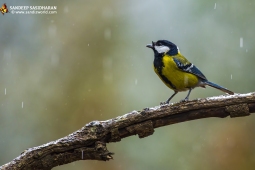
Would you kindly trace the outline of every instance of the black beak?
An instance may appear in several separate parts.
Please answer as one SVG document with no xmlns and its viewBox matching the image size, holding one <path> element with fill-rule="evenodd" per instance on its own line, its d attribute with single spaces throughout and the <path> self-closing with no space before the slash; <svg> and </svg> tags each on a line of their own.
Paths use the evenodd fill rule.
<svg viewBox="0 0 255 170">
<path fill-rule="evenodd" d="M 155 44 L 156 43 L 152 41 L 152 44 L 147 44 L 146 47 L 153 49 L 154 49 Z"/>
</svg>

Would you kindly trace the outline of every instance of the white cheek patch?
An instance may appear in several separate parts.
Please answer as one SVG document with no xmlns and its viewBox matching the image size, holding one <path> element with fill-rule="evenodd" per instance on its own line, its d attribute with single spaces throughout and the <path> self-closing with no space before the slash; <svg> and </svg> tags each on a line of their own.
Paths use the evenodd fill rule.
<svg viewBox="0 0 255 170">
<path fill-rule="evenodd" d="M 165 46 L 154 46 L 155 50 L 159 53 L 164 53 L 169 51 L 171 49 L 169 47 Z"/>
<path fill-rule="evenodd" d="M 177 47 L 178 53 L 180 53 L 180 50 L 178 46 Z"/>
</svg>

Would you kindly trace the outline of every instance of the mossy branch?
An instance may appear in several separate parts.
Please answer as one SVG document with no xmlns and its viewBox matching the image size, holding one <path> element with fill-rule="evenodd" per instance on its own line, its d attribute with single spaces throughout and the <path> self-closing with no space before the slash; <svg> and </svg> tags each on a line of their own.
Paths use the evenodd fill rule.
<svg viewBox="0 0 255 170">
<path fill-rule="evenodd" d="M 87 124 L 82 128 L 63 138 L 45 144 L 40 146 L 27 149 L 19 156 L 7 164 L 0 166 L 0 170 L 28 170 L 32 169 L 41 170 L 48 170 L 54 167 L 79 160 L 94 160 L 107 161 L 113 158 L 113 153 L 109 151 L 106 146 L 106 143 L 113 142 L 119 142 L 123 138 L 137 134 L 141 138 L 146 137 L 153 134 L 155 128 L 159 127 L 192 120 L 211 117 L 217 117 L 224 118 L 228 116 L 233 117 L 247 116 L 251 113 L 255 112 L 255 93 L 249 93 L 247 94 L 239 94 L 224 96 L 213 97 L 204 99 L 199 99 L 191 101 L 158 106 L 150 108 L 146 108 L 141 111 L 134 111 L 118 117 L 104 121 L 94 121 Z"/>
</svg>

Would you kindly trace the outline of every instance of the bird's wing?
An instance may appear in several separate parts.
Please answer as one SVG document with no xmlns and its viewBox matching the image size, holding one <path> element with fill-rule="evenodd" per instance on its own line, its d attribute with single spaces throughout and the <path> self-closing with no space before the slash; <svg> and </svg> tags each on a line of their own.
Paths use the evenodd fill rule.
<svg viewBox="0 0 255 170">
<path fill-rule="evenodd" d="M 196 66 L 189 62 L 186 58 L 182 57 L 181 58 L 179 57 L 173 57 L 173 59 L 179 69 L 185 72 L 191 73 L 197 76 L 202 79 L 207 80 L 207 79 L 203 74 Z"/>
</svg>

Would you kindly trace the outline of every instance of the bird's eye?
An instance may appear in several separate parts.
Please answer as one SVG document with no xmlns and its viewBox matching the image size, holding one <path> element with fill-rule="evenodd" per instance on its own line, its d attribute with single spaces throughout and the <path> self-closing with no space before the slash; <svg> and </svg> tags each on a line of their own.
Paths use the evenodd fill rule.
<svg viewBox="0 0 255 170">
<path fill-rule="evenodd" d="M 159 42 L 158 41 L 157 46 L 161 46 L 162 44 L 163 43 Z"/>
</svg>

